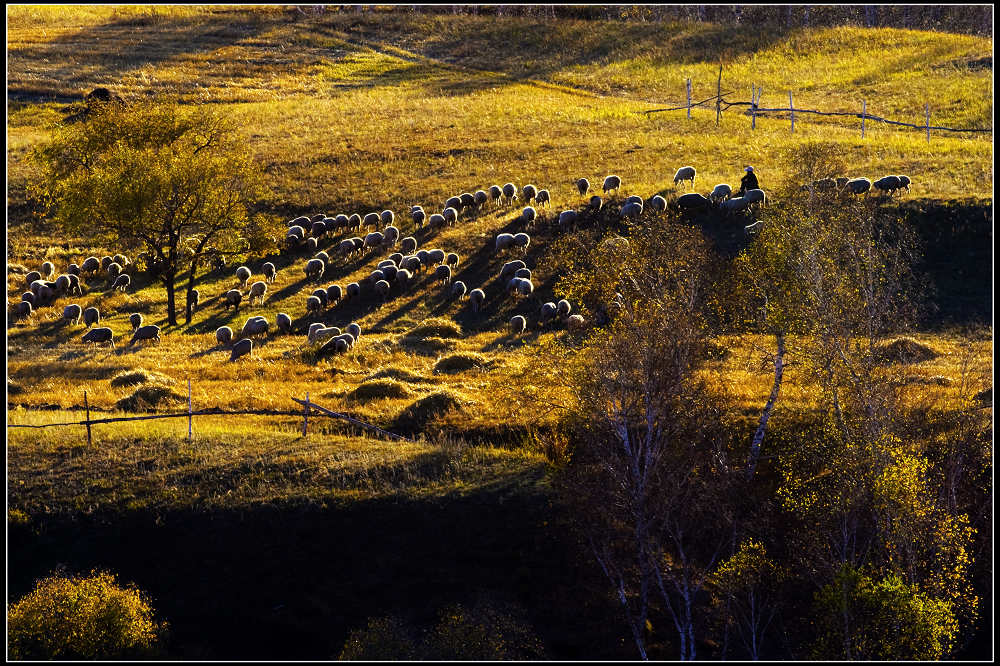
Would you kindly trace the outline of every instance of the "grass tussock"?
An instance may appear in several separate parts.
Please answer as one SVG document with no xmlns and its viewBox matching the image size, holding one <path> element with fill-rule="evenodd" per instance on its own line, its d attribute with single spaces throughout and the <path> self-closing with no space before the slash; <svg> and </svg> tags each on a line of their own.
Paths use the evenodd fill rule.
<svg viewBox="0 0 1000 666">
<path fill-rule="evenodd" d="M 410 330 L 407 335 L 416 338 L 436 337 L 441 338 L 461 338 L 463 334 L 461 326 L 451 320 L 442 318 L 433 318 L 427 320 Z"/>
<path fill-rule="evenodd" d="M 462 409 L 462 403 L 456 396 L 447 391 L 439 391 L 417 400 L 407 407 L 398 415 L 394 427 L 398 430 L 406 432 L 413 432 L 423 429 L 433 420 L 453 410 Z"/>
<path fill-rule="evenodd" d="M 901 338 L 876 348 L 875 353 L 876 361 L 883 365 L 919 363 L 937 358 L 940 355 L 928 346 L 910 338 Z"/>
<path fill-rule="evenodd" d="M 110 381 L 110 385 L 115 388 L 129 387 L 141 384 L 152 383 L 156 383 L 164 385 L 171 385 L 175 383 L 174 379 L 163 374 L 146 370 L 141 368 L 121 372 L 115 375 Z"/>
<path fill-rule="evenodd" d="M 380 369 L 366 378 L 366 381 L 378 379 L 394 379 L 402 382 L 411 383 L 435 383 L 435 379 L 405 369 L 393 367 L 386 367 Z"/>
<path fill-rule="evenodd" d="M 155 409 L 161 406 L 169 406 L 183 401 L 184 397 L 167 385 L 156 383 L 150 383 L 139 387 L 129 395 L 122 398 L 116 402 L 116 407 L 122 411 L 131 412 L 147 411 Z"/>
<path fill-rule="evenodd" d="M 413 393 L 402 382 L 386 379 L 378 379 L 373 381 L 366 381 L 349 393 L 347 397 L 352 400 L 362 401 L 380 399 L 396 399 L 410 397 Z"/>
<path fill-rule="evenodd" d="M 457 346 L 456 341 L 435 337 L 428 337 L 424 338 L 412 336 L 402 336 L 396 340 L 396 346 L 411 352 L 427 356 L 434 356 L 442 352 L 454 350 Z"/>
<path fill-rule="evenodd" d="M 467 352 L 462 352 L 443 357 L 436 362 L 433 369 L 435 373 L 444 373 L 449 374 L 462 372 L 474 369 L 487 369 L 492 366 L 492 362 L 480 354 Z"/>
<path fill-rule="evenodd" d="M 12 380 L 9 377 L 7 380 L 7 392 L 9 396 L 18 395 L 22 394 L 24 391 L 24 387 L 19 383 Z"/>
</svg>

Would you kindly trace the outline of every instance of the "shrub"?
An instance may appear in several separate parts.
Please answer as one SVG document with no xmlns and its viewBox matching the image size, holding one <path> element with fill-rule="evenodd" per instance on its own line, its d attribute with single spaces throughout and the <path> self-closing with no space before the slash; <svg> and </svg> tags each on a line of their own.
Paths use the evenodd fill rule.
<svg viewBox="0 0 1000 666">
<path fill-rule="evenodd" d="M 371 618 L 366 628 L 353 630 L 349 635 L 339 656 L 339 660 L 364 660 L 368 661 L 413 660 L 418 658 L 418 647 L 414 630 L 401 619 L 395 617 Z"/>
<path fill-rule="evenodd" d="M 430 337 L 430 336 L 444 338 L 458 338 L 462 337 L 462 332 L 461 328 L 458 324 L 451 320 L 443 318 L 430 318 L 415 327 L 408 332 L 409 336 L 421 338 Z"/>
<path fill-rule="evenodd" d="M 479 354 L 466 352 L 464 353 L 458 353 L 443 357 L 436 362 L 433 369 L 435 373 L 456 373 L 461 372 L 475 368 L 483 369 L 489 367 L 490 363 L 486 358 Z"/>
<path fill-rule="evenodd" d="M 112 574 L 97 571 L 86 577 L 67 576 L 57 572 L 37 583 L 33 591 L 8 609 L 8 656 L 12 659 L 50 660 L 55 659 L 114 659 L 155 656 L 165 627 L 154 620 L 153 610 L 144 595 L 132 586 L 120 587 Z"/>
<path fill-rule="evenodd" d="M 929 347 L 909 338 L 901 338 L 876 348 L 874 353 L 876 362 L 884 365 L 917 363 L 936 358 L 939 354 Z"/>
<path fill-rule="evenodd" d="M 115 388 L 119 388 L 153 382 L 165 385 L 175 384 L 175 380 L 167 376 L 140 368 L 136 369 L 128 370 L 116 374 L 110 381 L 110 385 Z"/>
<path fill-rule="evenodd" d="M 155 408 L 164 402 L 179 402 L 186 399 L 168 386 L 158 383 L 150 383 L 139 387 L 131 394 L 117 401 L 116 406 L 123 411 L 144 411 Z"/>
<path fill-rule="evenodd" d="M 366 400 L 388 398 L 403 398 L 411 396 L 411 391 L 404 385 L 398 381 L 381 379 L 377 380 L 364 382 L 348 395 L 349 398 L 355 400 Z"/>
</svg>

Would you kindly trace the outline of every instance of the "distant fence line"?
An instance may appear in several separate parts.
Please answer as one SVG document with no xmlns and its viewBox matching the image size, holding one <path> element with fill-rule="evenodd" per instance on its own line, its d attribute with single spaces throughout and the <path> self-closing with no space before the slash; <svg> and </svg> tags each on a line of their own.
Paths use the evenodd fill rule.
<svg viewBox="0 0 1000 666">
<path fill-rule="evenodd" d="M 303 410 L 268 410 L 264 409 L 242 410 L 223 410 L 219 407 L 195 411 L 191 407 L 191 384 L 188 380 L 188 411 L 129 417 L 111 417 L 91 420 L 89 404 L 86 391 L 84 391 L 84 410 L 86 415 L 84 420 L 42 424 L 7 424 L 7 428 L 38 428 L 76 426 L 85 426 L 87 431 L 87 445 L 92 447 L 92 438 L 91 427 L 96 424 L 176 418 L 188 418 L 188 441 L 193 439 L 193 417 L 198 416 L 270 415 L 291 416 L 301 416 L 303 420 L 303 437 L 308 433 L 308 421 L 311 409 L 315 409 L 314 416 L 323 416 L 345 420 L 361 428 L 376 432 L 392 439 L 413 442 L 408 438 L 385 430 L 374 425 L 347 415 L 330 410 L 310 401 L 308 391 L 304 400 L 293 397 L 290 399 L 303 406 Z M 77 411 L 72 409 L 61 409 L 57 411 Z"/>
<path fill-rule="evenodd" d="M 646 114 L 685 110 L 689 119 L 693 108 L 714 104 L 716 111 L 716 125 L 721 121 L 721 112 L 733 106 L 748 106 L 751 117 L 751 127 L 755 129 L 757 115 L 761 113 L 789 113 L 791 132 L 795 130 L 795 113 L 859 118 L 861 122 L 860 130 L 863 139 L 865 135 L 865 124 L 867 120 L 887 124 L 925 130 L 928 143 L 931 130 L 961 133 L 993 133 L 993 128 L 955 128 L 943 126 L 931 126 L 930 121 L 930 105 L 925 103 L 924 123 L 910 123 L 884 118 L 867 112 L 867 101 L 863 99 L 861 113 L 849 112 L 834 112 L 800 108 L 794 107 L 792 91 L 789 91 L 789 106 L 784 108 L 768 108 L 759 106 L 762 87 L 751 84 L 751 101 L 729 101 L 724 98 L 734 91 L 722 91 L 721 86 L 722 67 L 720 67 L 716 94 L 698 102 L 691 102 L 692 83 L 690 78 L 686 79 L 685 86 L 687 100 L 685 104 L 671 107 L 646 110 L 638 113 Z"/>
</svg>

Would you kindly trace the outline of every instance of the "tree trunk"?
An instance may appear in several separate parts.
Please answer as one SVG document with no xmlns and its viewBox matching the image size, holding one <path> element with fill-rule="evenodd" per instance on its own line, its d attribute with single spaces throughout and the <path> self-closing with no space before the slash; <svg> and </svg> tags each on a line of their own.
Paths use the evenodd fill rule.
<svg viewBox="0 0 1000 666">
<path fill-rule="evenodd" d="M 774 358 L 774 364 L 775 370 L 773 386 L 767 402 L 762 413 L 757 430 L 752 441 L 747 472 L 748 481 L 753 478 L 760 452 L 760 448 L 765 435 L 767 423 L 778 397 L 782 381 L 784 365 L 783 359 L 785 352 L 785 338 L 783 333 L 776 334 L 777 351 Z"/>
<path fill-rule="evenodd" d="M 167 293 L 167 313 L 168 325 L 172 326 L 176 326 L 177 322 L 175 310 L 175 291 L 176 269 L 171 269 L 163 274 L 163 280 Z"/>
<path fill-rule="evenodd" d="M 190 325 L 192 317 L 192 313 L 191 296 L 194 289 L 196 271 L 198 262 L 198 258 L 196 257 L 192 259 L 188 283 L 186 293 L 185 320 L 186 325 Z"/>
</svg>

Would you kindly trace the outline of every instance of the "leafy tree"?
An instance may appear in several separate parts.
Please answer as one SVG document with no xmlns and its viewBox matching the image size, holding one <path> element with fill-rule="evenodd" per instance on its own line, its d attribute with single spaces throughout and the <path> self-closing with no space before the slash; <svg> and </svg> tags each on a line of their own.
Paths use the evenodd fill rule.
<svg viewBox="0 0 1000 666">
<path fill-rule="evenodd" d="M 234 122 L 218 112 L 202 108 L 186 109 L 174 104 L 137 103 L 128 105 L 113 103 L 95 103 L 84 121 L 62 126 L 51 141 L 36 152 L 44 174 L 37 187 L 54 218 L 79 234 L 103 239 L 111 247 L 134 250 L 142 248 L 156 267 L 155 273 L 167 291 L 167 323 L 176 325 L 175 301 L 176 281 L 183 268 L 189 268 L 188 292 L 194 288 L 196 272 L 210 254 L 257 252 L 273 243 L 271 223 L 251 211 L 255 200 L 262 194 L 261 173 Z"/>
</svg>

